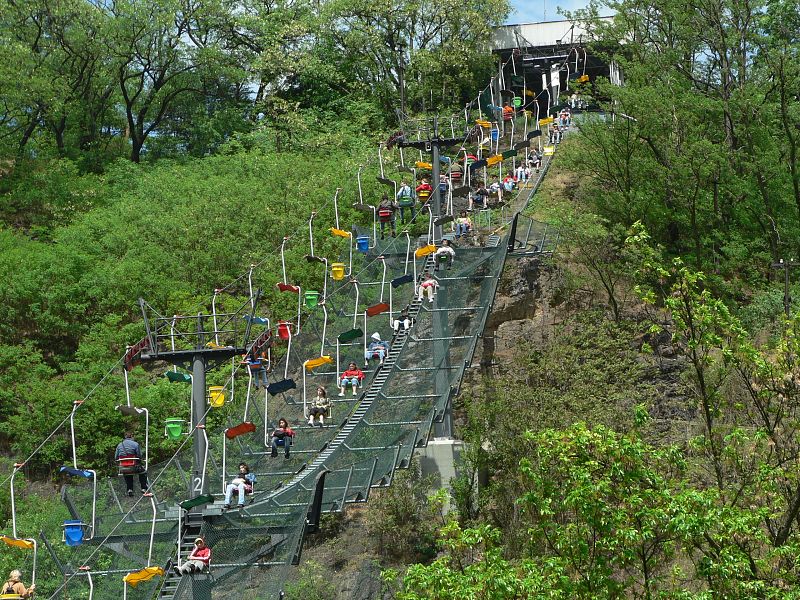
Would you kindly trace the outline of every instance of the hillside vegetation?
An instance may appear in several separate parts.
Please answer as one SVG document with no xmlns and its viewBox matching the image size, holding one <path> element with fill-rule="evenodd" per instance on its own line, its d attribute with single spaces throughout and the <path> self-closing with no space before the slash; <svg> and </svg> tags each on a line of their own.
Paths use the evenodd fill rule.
<svg viewBox="0 0 800 600">
<path fill-rule="evenodd" d="M 425 485 L 406 472 L 353 525 L 384 570 L 385 596 L 403 600 L 569 598 L 797 598 L 800 515 L 798 320 L 794 304 L 785 317 L 782 260 L 797 258 L 800 227 L 800 5 L 794 0 L 684 4 L 623 0 L 591 5 L 573 16 L 590 25 L 593 52 L 621 66 L 625 86 L 596 85 L 603 116 L 586 115 L 565 140 L 529 212 L 559 227 L 562 243 L 552 259 L 510 261 L 500 292 L 525 309 L 493 316 L 497 338 L 458 400 L 459 434 L 469 444 L 448 515 L 442 493 L 426 498 Z M 364 194 L 375 197 L 374 147 L 397 126 L 393 110 L 461 109 L 494 71 L 484 45 L 491 26 L 503 21 L 509 8 L 502 0 L 463 4 L 312 2 L 223 3 L 123 2 L 103 7 L 77 0 L 56 4 L 35 0 L 0 11 L 0 274 L 0 445 L 8 464 L 32 451 L 143 334 L 137 297 L 178 315 L 208 308 L 213 288 L 233 282 L 254 262 L 268 281 L 280 278 L 279 240 L 305 227 L 311 210 L 327 210 L 337 187 L 343 187 L 342 218 L 347 225 L 367 220 L 353 209 L 355 172 L 366 163 Z M 54 468 L 70 456 L 69 437 L 62 431 L 43 446 L 18 482 L 20 528 L 56 528 L 65 511 L 53 493 Z M 126 422 L 113 409 L 125 395 L 119 376 L 92 395 L 96 410 L 80 414 L 78 426 L 93 442 L 79 445 L 79 458 L 110 474 L 112 451 Z M 131 372 L 135 405 L 149 407 L 156 423 L 186 407 L 185 390 L 169 385 L 157 371 Z M 326 598 L 342 564 L 335 542 L 313 539 L 308 543 L 333 548 L 327 567 L 309 563 L 299 574 L 289 595 Z M 289 267 L 300 284 L 310 276 L 299 240 L 289 256 Z M 10 531 L 7 487 L 1 487 L 0 522 Z M 153 461 L 169 455 L 173 446 L 154 439 Z M 263 302 L 277 311 L 282 301 L 268 288 Z M 231 287 L 232 301 L 246 298 L 245 281 Z M 17 566 L 18 555 L 3 554 L 0 570 Z M 327 536 L 347 527 L 331 517 Z M 611 10 L 617 16 L 609 23 L 592 19 Z M 787 301 L 796 287 L 790 271 Z"/>
</svg>

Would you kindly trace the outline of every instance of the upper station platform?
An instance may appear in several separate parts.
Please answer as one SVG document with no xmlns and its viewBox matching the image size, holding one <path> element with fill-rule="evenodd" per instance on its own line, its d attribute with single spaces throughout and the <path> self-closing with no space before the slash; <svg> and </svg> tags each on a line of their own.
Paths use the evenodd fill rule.
<svg viewBox="0 0 800 600">
<path fill-rule="evenodd" d="M 584 25 L 577 21 L 561 20 L 541 22 L 503 25 L 494 29 L 490 44 L 492 51 L 500 53 L 517 48 L 524 49 L 554 49 L 560 47 L 568 47 L 573 44 L 586 45 L 590 40 L 589 35 Z M 610 21 L 613 17 L 600 17 L 601 20 Z"/>
</svg>

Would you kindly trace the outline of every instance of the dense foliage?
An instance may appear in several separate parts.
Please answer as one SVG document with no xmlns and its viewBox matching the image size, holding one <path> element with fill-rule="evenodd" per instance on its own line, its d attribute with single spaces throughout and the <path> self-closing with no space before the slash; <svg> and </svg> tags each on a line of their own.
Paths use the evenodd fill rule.
<svg viewBox="0 0 800 600">
<path fill-rule="evenodd" d="M 562 270 L 557 289 L 546 292 L 561 322 L 532 342 L 516 347 L 513 361 L 491 372 L 466 400 L 468 421 L 463 434 L 471 443 L 462 477 L 453 488 L 459 517 L 440 531 L 440 558 L 410 567 L 397 591 L 397 598 L 791 598 L 797 596 L 798 512 L 797 318 L 790 273 L 791 317 L 783 319 L 783 271 L 773 268 L 779 260 L 797 257 L 800 216 L 797 155 L 800 91 L 798 5 L 795 1 L 670 3 L 624 0 L 594 4 L 575 15 L 590 24 L 596 52 L 621 66 L 624 86 L 597 85 L 606 118 L 584 120 L 559 153 L 560 168 L 550 175 L 531 213 L 559 222 L 564 242 L 556 263 Z M 610 9 L 617 15 L 609 21 L 593 20 Z"/>
<path fill-rule="evenodd" d="M 125 0 L 106 4 L 75 0 L 55 3 L 45 0 L 7 3 L 0 17 L 0 89 L 4 90 L 0 112 L 0 159 L 5 167 L 14 160 L 55 156 L 74 158 L 81 170 L 101 170 L 110 159 L 126 155 L 137 162 L 144 157 L 207 155 L 238 134 L 251 131 L 270 131 L 276 148 L 283 149 L 295 143 L 298 131 L 310 125 L 329 128 L 335 118 L 347 119 L 357 112 L 376 112 L 378 123 L 393 123 L 394 109 L 419 110 L 425 102 L 460 107 L 472 96 L 478 81 L 484 86 L 492 62 L 485 51 L 490 27 L 502 22 L 509 9 L 507 0 L 485 0 L 475 3 L 427 3 L 414 0 L 398 0 L 387 3 L 341 0 L 321 3 L 310 0 L 225 1 Z"/>
</svg>

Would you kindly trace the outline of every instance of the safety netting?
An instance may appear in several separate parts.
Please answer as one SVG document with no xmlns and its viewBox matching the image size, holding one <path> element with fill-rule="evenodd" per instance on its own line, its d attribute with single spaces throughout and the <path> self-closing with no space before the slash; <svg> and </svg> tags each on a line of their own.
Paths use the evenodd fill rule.
<svg viewBox="0 0 800 600">
<path fill-rule="evenodd" d="M 492 208 L 471 214 L 480 231 L 469 244 L 458 244 L 456 261 L 434 274 L 440 285 L 434 302 L 417 299 L 417 286 L 424 272 L 433 271 L 433 257 L 417 250 L 442 240 L 435 236 L 432 211 L 419 206 L 416 221 L 380 231 L 374 207 L 361 203 L 366 216 L 358 225 L 339 226 L 338 214 L 326 209 L 309 221 L 309 233 L 317 240 L 317 254 L 311 240 L 302 274 L 279 272 L 276 260 L 251 268 L 247 282 L 219 297 L 213 314 L 182 319 L 153 314 L 150 348 L 188 352 L 197 347 L 249 349 L 261 345 L 266 375 L 249 370 L 239 356 L 212 364 L 207 383 L 218 383 L 228 400 L 213 412 L 213 427 L 199 428 L 189 419 L 181 419 L 180 448 L 166 463 L 147 465 L 153 496 L 129 498 L 121 478 L 98 479 L 96 495 L 90 480 L 75 479 L 62 493 L 68 516 L 81 528 L 83 543 L 69 546 L 41 534 L 49 555 L 64 579 L 64 589 L 78 598 L 92 588 L 100 599 L 119 595 L 124 575 L 152 565 L 166 569 L 168 577 L 155 577 L 125 589 L 128 598 L 224 598 L 233 585 L 242 598 L 278 598 L 300 554 L 304 537 L 314 526 L 314 511 L 342 511 L 347 504 L 366 502 L 374 488 L 390 485 L 396 469 L 409 466 L 415 449 L 425 445 L 458 390 L 488 316 L 508 249 L 537 253 L 552 252 L 559 237 L 550 227 L 521 214 L 550 166 L 550 156 L 546 152 L 540 168 Z M 523 111 L 514 120 L 494 123 L 488 132 L 479 125 L 477 134 L 460 116 L 440 124 L 439 133 L 465 139 L 445 152 L 451 160 L 474 151 L 479 159 L 509 152 L 504 174 L 528 157 L 529 142 L 542 148 L 533 116 Z M 186 577 L 170 576 L 169 567 L 188 554 L 194 536 L 203 537 L 213 553 L 211 570 Z M 253 492 L 243 509 L 226 510 L 222 505 L 225 489 L 243 461 L 257 477 Z M 272 457 L 270 433 L 283 417 L 296 432 L 288 457 Z M 320 386 L 333 402 L 324 426 L 307 424 L 308 411 Z M 365 352 L 373 334 L 391 343 L 390 355 L 381 369 L 374 360 L 364 367 Z M 352 361 L 365 371 L 364 387 L 338 395 L 340 376 Z M 457 183 L 449 182 L 442 209 L 455 216 L 468 207 L 468 195 L 452 196 Z M 275 287 L 279 282 L 280 300 L 269 307 L 260 307 L 251 292 Z M 391 323 L 402 309 L 409 310 L 415 325 L 407 332 L 395 334 Z M 379 180 L 392 195 L 403 172 L 384 173 L 382 164 Z M 421 140 L 432 134 L 421 121 L 415 129 L 409 122 L 404 138 Z M 197 465 L 193 439 L 202 435 L 206 450 L 202 465 Z M 188 364 L 182 364 L 173 377 L 188 383 Z M 407 150 L 401 162 L 414 165 L 418 150 Z M 488 176 L 485 166 L 471 175 L 476 179 Z M 453 224 L 445 224 L 443 234 L 452 239 Z M 448 174 L 449 161 L 442 160 L 442 172 Z"/>
</svg>

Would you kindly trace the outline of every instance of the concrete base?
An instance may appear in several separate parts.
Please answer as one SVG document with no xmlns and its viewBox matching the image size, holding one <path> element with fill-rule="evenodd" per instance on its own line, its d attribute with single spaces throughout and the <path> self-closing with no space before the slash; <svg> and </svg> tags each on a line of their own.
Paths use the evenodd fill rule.
<svg viewBox="0 0 800 600">
<path fill-rule="evenodd" d="M 450 488 L 450 481 L 458 475 L 456 467 L 460 459 L 460 455 L 464 448 L 464 441 L 448 438 L 435 438 L 427 443 L 427 447 L 418 450 L 422 474 L 424 477 L 433 476 L 433 488 Z"/>
</svg>

